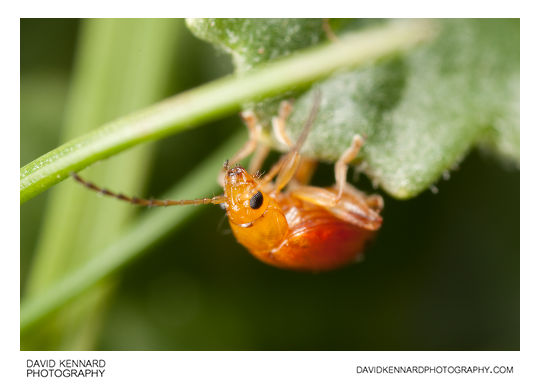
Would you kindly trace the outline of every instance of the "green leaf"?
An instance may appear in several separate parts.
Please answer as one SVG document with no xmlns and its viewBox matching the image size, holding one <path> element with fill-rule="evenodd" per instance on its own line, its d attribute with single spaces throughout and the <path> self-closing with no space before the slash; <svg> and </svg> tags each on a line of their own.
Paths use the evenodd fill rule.
<svg viewBox="0 0 540 384">
<path fill-rule="evenodd" d="M 317 118 L 303 150 L 304 154 L 324 161 L 335 162 L 349 145 L 354 134 L 362 134 L 367 141 L 357 162 L 363 160 L 361 167 L 375 183 L 397 198 L 410 198 L 433 185 L 439 178 L 458 163 L 473 146 L 480 144 L 519 162 L 519 20 L 463 20 L 440 20 L 437 39 L 388 62 L 375 63 L 370 67 L 339 73 L 317 84 L 309 91 L 297 96 L 294 109 L 287 126 L 292 137 L 297 137 L 312 103 L 314 88 L 322 90 L 322 103 Z M 321 40 L 322 21 L 296 19 L 280 20 L 206 20 L 189 20 L 188 26 L 200 37 L 212 42 L 232 54 L 237 71 L 242 72 L 248 67 L 257 66 L 264 60 L 288 55 L 300 46 L 313 44 Z M 255 110 L 264 126 L 269 129 L 271 116 L 276 114 L 278 100 L 246 106 Z M 340 20 L 331 24 L 338 34 L 364 28 L 366 23 L 360 21 Z"/>
<path fill-rule="evenodd" d="M 295 51 L 316 44 L 325 39 L 321 19 L 187 19 L 187 25 L 196 35 L 221 47 L 232 55 L 237 72 L 245 72 L 257 65 L 283 56 L 289 55 Z"/>
</svg>

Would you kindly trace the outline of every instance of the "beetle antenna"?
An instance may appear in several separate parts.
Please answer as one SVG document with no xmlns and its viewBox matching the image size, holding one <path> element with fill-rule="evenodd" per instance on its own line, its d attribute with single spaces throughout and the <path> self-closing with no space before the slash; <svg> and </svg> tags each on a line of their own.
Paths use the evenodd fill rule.
<svg viewBox="0 0 540 384">
<path fill-rule="evenodd" d="M 222 195 L 209 198 L 205 198 L 189 200 L 173 200 L 165 199 L 167 200 L 155 199 L 147 199 L 135 197 L 129 197 L 121 193 L 116 193 L 109 190 L 99 187 L 93 183 L 82 178 L 76 173 L 72 172 L 71 175 L 76 181 L 85 187 L 99 193 L 100 194 L 118 199 L 135 205 L 150 207 L 160 207 L 182 205 L 190 205 L 213 204 L 220 204 L 226 201 L 226 197 Z"/>
<path fill-rule="evenodd" d="M 312 108 L 300 135 L 297 140 L 294 147 L 292 148 L 291 152 L 298 152 L 303 145 L 312 127 L 318 112 L 321 102 L 321 98 L 322 98 L 320 89 L 317 88 L 315 91 L 314 100 Z"/>
<path fill-rule="evenodd" d="M 277 175 L 275 183 L 275 190 L 278 191 L 285 187 L 294 176 L 300 164 L 300 156 L 299 152 L 308 135 L 317 115 L 321 101 L 321 94 L 320 89 L 315 89 L 314 103 L 303 129 L 295 144 L 288 153 L 281 157 L 279 161 L 272 168 L 261 182 L 261 184 L 265 184 L 269 182 Z"/>
</svg>

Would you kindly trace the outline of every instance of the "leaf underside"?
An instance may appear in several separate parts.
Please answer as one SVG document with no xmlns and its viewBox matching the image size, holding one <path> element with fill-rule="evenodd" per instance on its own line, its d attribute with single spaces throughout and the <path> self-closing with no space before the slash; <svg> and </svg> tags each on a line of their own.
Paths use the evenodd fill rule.
<svg viewBox="0 0 540 384">
<path fill-rule="evenodd" d="M 320 89 L 322 97 L 319 113 L 302 151 L 306 155 L 322 161 L 335 162 L 348 146 L 355 134 L 360 134 L 367 140 L 356 162 L 374 183 L 396 198 L 411 198 L 430 187 L 455 167 L 471 148 L 478 146 L 489 149 L 519 167 L 519 20 L 493 20 L 454 19 L 437 21 L 439 31 L 435 39 L 403 55 L 359 69 L 336 73 L 302 93 L 292 92 L 280 98 L 245 106 L 255 111 L 266 132 L 270 133 L 270 118 L 276 115 L 280 99 L 294 98 L 294 107 L 286 127 L 292 138 L 297 137 L 312 106 L 315 89 Z M 241 73 L 266 62 L 327 39 L 322 19 L 189 19 L 187 24 L 194 34 L 231 54 L 236 72 Z M 375 23 L 400 22 L 396 21 L 347 19 L 330 21 L 333 31 L 339 36 Z"/>
</svg>

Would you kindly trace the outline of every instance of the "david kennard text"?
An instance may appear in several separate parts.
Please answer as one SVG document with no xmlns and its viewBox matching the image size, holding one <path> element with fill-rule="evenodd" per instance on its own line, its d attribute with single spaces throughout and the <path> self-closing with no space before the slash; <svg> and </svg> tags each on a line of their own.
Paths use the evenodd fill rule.
<svg viewBox="0 0 540 384">
<path fill-rule="evenodd" d="M 37 360 L 27 359 L 27 377 L 104 377 L 106 362 L 102 359 L 85 360 L 77 359 L 56 359 Z"/>
</svg>

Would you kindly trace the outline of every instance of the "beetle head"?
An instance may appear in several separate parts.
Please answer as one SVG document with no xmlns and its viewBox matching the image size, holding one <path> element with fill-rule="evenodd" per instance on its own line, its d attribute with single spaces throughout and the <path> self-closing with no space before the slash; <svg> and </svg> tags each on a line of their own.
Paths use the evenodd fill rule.
<svg viewBox="0 0 540 384">
<path fill-rule="evenodd" d="M 252 176 L 241 166 L 236 166 L 226 170 L 224 183 L 225 195 L 227 199 L 227 212 L 230 220 L 236 224 L 243 225 L 251 223 L 263 215 L 268 205 L 270 198 L 267 194 L 260 190 L 258 181 Z"/>
</svg>

